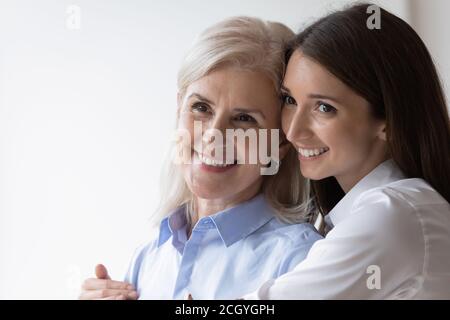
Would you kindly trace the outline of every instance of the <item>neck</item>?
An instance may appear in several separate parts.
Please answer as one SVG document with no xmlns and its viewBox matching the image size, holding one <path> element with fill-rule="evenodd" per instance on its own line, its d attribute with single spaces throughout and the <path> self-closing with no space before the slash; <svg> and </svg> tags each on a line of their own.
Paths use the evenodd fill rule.
<svg viewBox="0 0 450 320">
<path fill-rule="evenodd" d="M 251 199 L 258 194 L 261 187 L 262 182 L 258 182 L 253 185 L 245 190 L 236 194 L 223 198 L 219 198 L 207 199 L 195 196 L 194 199 L 194 208 L 195 212 L 192 217 L 192 221 L 188 231 L 188 237 L 190 237 L 191 232 L 196 223 L 201 219 L 227 209 L 235 206 Z"/>
<path fill-rule="evenodd" d="M 339 176 L 335 176 L 339 184 L 344 192 L 347 193 L 362 179 L 367 175 L 374 169 L 379 165 L 390 158 L 388 154 L 383 154 L 382 156 L 375 158 L 370 161 L 365 160 L 364 163 L 359 170 L 352 172 L 351 174 Z"/>
</svg>

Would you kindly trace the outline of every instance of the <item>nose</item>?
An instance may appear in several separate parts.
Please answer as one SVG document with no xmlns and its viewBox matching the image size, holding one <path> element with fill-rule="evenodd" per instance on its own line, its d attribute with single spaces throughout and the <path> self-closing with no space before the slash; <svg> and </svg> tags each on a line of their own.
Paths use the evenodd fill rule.
<svg viewBox="0 0 450 320">
<path fill-rule="evenodd" d="M 216 113 L 212 119 L 208 122 L 207 129 L 214 129 L 223 132 L 228 128 L 228 124 L 229 124 L 227 115 L 224 113 L 218 113 L 220 112 Z"/>
<path fill-rule="evenodd" d="M 311 122 L 309 116 L 307 115 L 307 111 L 302 109 L 299 105 L 294 111 L 285 111 L 287 112 L 284 116 L 286 120 L 287 125 L 286 126 L 286 137 L 290 142 L 294 142 L 311 138 L 313 135 L 311 128 L 310 130 Z"/>
<path fill-rule="evenodd" d="M 202 139 L 205 144 L 209 144 L 210 142 L 214 142 L 214 144 L 220 146 L 221 144 L 224 145 L 224 140 L 226 135 L 226 129 L 228 129 L 228 123 L 226 115 L 218 113 L 205 125 Z M 221 141 L 220 136 L 222 139 Z"/>
</svg>

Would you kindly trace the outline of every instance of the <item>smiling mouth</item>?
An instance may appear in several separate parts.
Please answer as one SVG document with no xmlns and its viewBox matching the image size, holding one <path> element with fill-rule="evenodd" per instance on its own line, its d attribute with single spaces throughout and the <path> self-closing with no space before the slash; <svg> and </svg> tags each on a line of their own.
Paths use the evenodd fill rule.
<svg viewBox="0 0 450 320">
<path fill-rule="evenodd" d="M 306 148 L 298 148 L 299 157 L 306 159 L 319 157 L 321 155 L 329 151 L 330 149 L 327 147 L 323 147 L 321 148 L 308 149 Z"/>
<path fill-rule="evenodd" d="M 234 160 L 234 162 L 230 164 L 227 164 L 226 162 L 215 160 L 217 159 L 212 159 L 196 152 L 194 151 L 198 159 L 200 160 L 202 169 L 204 169 L 208 171 L 217 172 L 222 172 L 232 168 L 236 166 L 237 164 L 237 160 Z"/>
</svg>

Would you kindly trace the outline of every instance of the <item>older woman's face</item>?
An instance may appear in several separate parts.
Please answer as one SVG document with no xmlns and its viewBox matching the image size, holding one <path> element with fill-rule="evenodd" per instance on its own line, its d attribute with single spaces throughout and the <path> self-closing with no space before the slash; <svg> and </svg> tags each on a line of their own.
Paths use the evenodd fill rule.
<svg viewBox="0 0 450 320">
<path fill-rule="evenodd" d="M 236 129 L 249 134 L 253 130 L 257 138 L 262 129 L 279 129 L 281 120 L 281 100 L 272 82 L 268 77 L 261 73 L 230 67 L 225 67 L 214 71 L 190 85 L 179 99 L 179 111 L 178 128 L 190 134 L 190 139 L 183 139 L 185 147 L 189 150 L 192 159 L 191 163 L 181 164 L 185 180 L 195 196 L 206 199 L 227 199 L 231 200 L 250 197 L 259 191 L 263 178 L 260 172 L 263 165 L 259 162 L 249 161 L 251 157 L 250 152 L 257 156 L 261 146 L 258 138 L 256 147 L 252 148 L 248 140 L 245 144 L 237 143 L 236 139 L 231 139 L 232 143 L 226 143 L 226 129 Z M 222 134 L 222 138 L 213 136 L 211 128 Z M 198 128 L 201 124 L 201 134 L 195 134 L 194 122 Z M 265 149 L 270 143 L 270 137 L 262 142 Z M 231 150 L 235 156 L 231 158 L 226 156 Z"/>
</svg>

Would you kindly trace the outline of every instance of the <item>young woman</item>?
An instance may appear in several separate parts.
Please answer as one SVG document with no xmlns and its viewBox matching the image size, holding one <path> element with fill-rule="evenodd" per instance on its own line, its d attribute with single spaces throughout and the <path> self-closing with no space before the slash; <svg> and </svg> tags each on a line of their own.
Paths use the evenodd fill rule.
<svg viewBox="0 0 450 320">
<path fill-rule="evenodd" d="M 266 130 L 279 129 L 281 124 L 280 84 L 284 69 L 284 53 L 286 41 L 292 38 L 293 33 L 281 24 L 264 22 L 258 19 L 241 17 L 224 21 L 210 28 L 203 33 L 185 59 L 178 76 L 178 100 L 177 127 L 185 133 L 181 140 L 181 149 L 193 158 L 176 166 L 170 162 L 160 219 L 159 230 L 152 237 L 151 241 L 137 250 L 132 260 L 125 282 L 109 280 L 103 267 L 99 266 L 97 272 L 100 279 L 88 279 L 84 284 L 81 299 L 136 299 L 184 299 L 189 292 L 196 299 L 222 299 L 236 297 L 256 288 L 266 280 L 284 274 L 305 258 L 312 244 L 321 237 L 308 221 L 307 198 L 302 195 L 305 181 L 299 174 L 295 151 L 287 141 L 275 145 L 283 159 L 277 174 L 264 176 L 260 172 L 267 164 L 240 160 L 250 159 L 251 152 L 259 153 L 259 148 L 271 149 L 271 139 L 258 139 L 258 149 L 251 149 L 249 143 L 226 144 L 209 134 L 212 129 L 224 134 L 227 129 L 249 133 L 254 132 L 257 137 Z M 230 147 L 235 155 L 230 163 L 215 153 L 217 145 L 225 156 Z M 195 137 L 196 123 L 201 125 L 200 143 Z"/>
<path fill-rule="evenodd" d="M 302 175 L 313 180 L 314 203 L 324 216 L 330 230 L 324 240 L 316 242 L 305 260 L 292 271 L 273 281 L 268 281 L 254 293 L 247 295 L 246 299 L 450 299 L 450 141 L 449 118 L 443 91 L 430 55 L 421 39 L 411 27 L 399 18 L 381 8 L 381 29 L 368 29 L 366 22 L 368 5 L 360 4 L 322 18 L 297 35 L 287 53 L 288 65 L 283 85 L 284 103 L 282 114 L 282 125 L 288 140 L 296 147 Z"/>
</svg>

